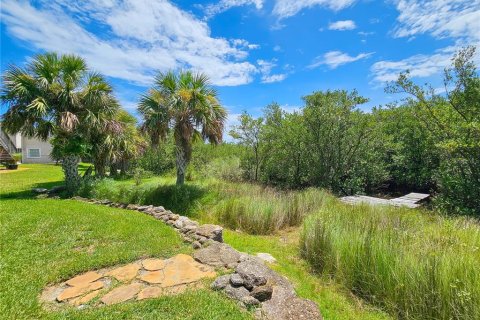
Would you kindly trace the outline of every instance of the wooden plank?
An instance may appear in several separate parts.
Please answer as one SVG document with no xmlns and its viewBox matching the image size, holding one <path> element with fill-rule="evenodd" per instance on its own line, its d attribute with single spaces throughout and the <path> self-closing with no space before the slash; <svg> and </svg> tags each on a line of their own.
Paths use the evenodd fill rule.
<svg viewBox="0 0 480 320">
<path fill-rule="evenodd" d="M 357 196 L 348 196 L 340 198 L 341 201 L 348 204 L 353 204 L 366 203 L 372 205 L 390 205 L 398 207 L 403 206 L 410 208 L 416 208 L 420 206 L 419 202 L 429 197 L 429 194 L 415 193 L 410 193 L 406 195 L 398 198 L 392 199 L 391 200 L 373 197 L 361 195 Z"/>
</svg>

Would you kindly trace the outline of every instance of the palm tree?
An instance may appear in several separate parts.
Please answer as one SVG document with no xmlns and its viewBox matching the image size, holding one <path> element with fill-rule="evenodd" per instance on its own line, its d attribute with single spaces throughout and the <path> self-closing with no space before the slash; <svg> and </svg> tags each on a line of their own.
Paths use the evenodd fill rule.
<svg viewBox="0 0 480 320">
<path fill-rule="evenodd" d="M 78 172 L 78 164 L 82 155 L 88 150 L 88 136 L 95 127 L 103 126 L 106 120 L 110 119 L 118 108 L 118 104 L 112 93 L 112 88 L 100 74 L 90 72 L 83 58 L 73 55 L 58 55 L 54 53 L 45 53 L 37 56 L 24 68 L 11 65 L 3 76 L 2 101 L 8 106 L 8 110 L 3 116 L 3 126 L 8 132 L 13 133 L 19 132 L 30 137 L 35 137 L 45 140 L 50 138 L 54 149 L 53 153 L 62 160 L 62 166 L 65 176 L 66 187 L 69 193 L 75 192 L 79 186 L 81 181 Z"/>
<path fill-rule="evenodd" d="M 148 93 L 141 98 L 138 109 L 144 120 L 143 128 L 153 137 L 152 142 L 155 143 L 157 137 L 161 139 L 167 136 L 169 128 L 173 129 L 176 151 L 177 185 L 184 185 L 186 169 L 191 159 L 193 139 L 204 139 L 216 144 L 221 142 L 226 115 L 226 111 L 219 103 L 216 91 L 211 87 L 208 77 L 204 74 L 187 71 L 176 74 L 172 72 L 160 73 L 155 79 L 154 87 L 150 89 Z"/>
</svg>

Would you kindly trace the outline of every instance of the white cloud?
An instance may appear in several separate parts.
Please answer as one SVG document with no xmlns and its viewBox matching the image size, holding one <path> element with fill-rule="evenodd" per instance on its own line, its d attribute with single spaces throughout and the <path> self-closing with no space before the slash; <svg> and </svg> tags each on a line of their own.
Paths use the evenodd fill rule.
<svg viewBox="0 0 480 320">
<path fill-rule="evenodd" d="M 356 25 L 354 21 L 350 20 L 344 20 L 340 21 L 337 21 L 329 24 L 328 30 L 336 30 L 341 31 L 348 30 L 352 30 L 356 28 Z"/>
<path fill-rule="evenodd" d="M 259 59 L 261 60 L 257 60 L 258 68 L 261 74 L 261 82 L 264 83 L 271 83 L 283 81 L 287 77 L 288 73 L 271 74 L 273 67 L 274 69 L 277 65 L 277 60 L 273 59 L 269 61 Z"/>
<path fill-rule="evenodd" d="M 150 83 L 153 74 L 158 70 L 177 69 L 193 69 L 207 73 L 215 85 L 238 85 L 251 82 L 256 69 L 254 65 L 244 60 L 248 54 L 249 44 L 240 47 L 223 38 L 213 38 L 206 23 L 183 11 L 166 0 L 159 1 L 137 0 L 121 0 L 85 1 L 77 2 L 65 0 L 41 1 L 34 6 L 24 1 L 3 0 L 2 5 L 1 18 L 8 31 L 13 37 L 23 40 L 35 49 L 79 54 L 87 60 L 90 66 L 106 75 L 145 85 Z M 88 30 L 94 23 L 99 26 L 103 34 L 94 34 Z"/>
<path fill-rule="evenodd" d="M 276 2 L 272 13 L 280 19 L 286 18 L 295 15 L 303 9 L 306 8 L 310 8 L 314 6 L 320 6 L 336 11 L 346 8 L 353 4 L 357 0 L 276 0 Z"/>
<path fill-rule="evenodd" d="M 436 38 L 451 38 L 455 40 L 455 45 L 436 50 L 433 54 L 419 54 L 397 61 L 381 60 L 372 65 L 371 70 L 374 82 L 384 82 L 397 80 L 399 73 L 409 70 L 410 76 L 419 78 L 439 75 L 446 66 L 450 65 L 453 54 L 466 44 L 480 45 L 480 0 L 431 0 L 427 1 L 413 0 L 396 0 L 396 6 L 400 13 L 397 19 L 398 24 L 395 28 L 393 33 L 394 37 L 414 37 L 421 34 L 430 34 Z M 475 61 L 480 62 L 480 54 L 476 53 Z"/>
<path fill-rule="evenodd" d="M 271 83 L 283 81 L 287 76 L 287 74 L 283 73 L 282 74 L 278 74 L 266 75 L 262 76 L 262 83 Z"/>
<path fill-rule="evenodd" d="M 419 34 L 429 33 L 438 38 L 464 38 L 470 41 L 480 41 L 480 0 L 431 0 L 427 1 L 421 0 L 396 0 L 396 6 L 400 14 L 397 19 L 399 25 L 394 29 L 394 37 L 410 37 Z"/>
<path fill-rule="evenodd" d="M 273 48 L 274 51 L 278 52 L 282 50 L 281 46 L 277 45 L 276 44 Z"/>
<path fill-rule="evenodd" d="M 258 9 L 262 9 L 264 0 L 222 0 L 217 3 L 213 4 L 206 5 L 204 10 L 207 17 L 208 18 L 209 18 L 218 14 L 226 11 L 233 7 L 243 6 L 248 5 L 253 5 Z"/>
<path fill-rule="evenodd" d="M 368 53 L 361 53 L 356 56 L 351 56 L 346 53 L 339 51 L 331 51 L 326 53 L 322 56 L 317 56 L 312 63 L 307 68 L 314 68 L 318 67 L 322 65 L 327 65 L 330 69 L 334 69 L 342 65 L 370 57 L 374 52 Z"/>
<path fill-rule="evenodd" d="M 369 36 L 375 34 L 375 32 L 371 32 L 359 31 L 358 34 L 362 36 Z"/>
<path fill-rule="evenodd" d="M 409 69 L 411 77 L 428 77 L 441 73 L 446 66 L 451 65 L 451 59 L 453 55 L 458 48 L 453 46 L 437 50 L 433 55 L 420 54 L 398 61 L 380 61 L 373 64 L 371 68 L 374 77 L 373 80 L 379 82 L 385 82 L 397 80 L 399 74 Z"/>
</svg>

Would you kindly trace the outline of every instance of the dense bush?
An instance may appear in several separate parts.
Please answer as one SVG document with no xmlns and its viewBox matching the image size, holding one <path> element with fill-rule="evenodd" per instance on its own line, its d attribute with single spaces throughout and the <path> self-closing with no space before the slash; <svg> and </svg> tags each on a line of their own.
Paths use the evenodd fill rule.
<svg viewBox="0 0 480 320">
<path fill-rule="evenodd" d="M 170 144 L 162 144 L 155 148 L 149 148 L 144 152 L 142 156 L 137 159 L 136 166 L 148 171 L 152 172 L 156 174 L 163 174 L 173 169 L 175 165 L 174 151 L 173 149 L 174 147 Z"/>
<path fill-rule="evenodd" d="M 475 52 L 475 47 L 468 47 L 457 53 L 452 60 L 452 66 L 445 70 L 445 94 L 439 95 L 430 86 L 422 87 L 414 83 L 409 77 L 408 73 L 402 74 L 394 85 L 390 86 L 386 91 L 410 94 L 407 102 L 414 106 L 413 111 L 421 124 L 421 128 L 432 136 L 440 161 L 435 176 L 439 192 L 437 199 L 437 204 L 448 213 L 455 213 L 480 215 L 480 78 L 474 62 Z"/>
<path fill-rule="evenodd" d="M 347 206 L 330 199 L 318 213 L 309 216 L 305 221 L 301 243 L 303 256 L 309 261 L 317 272 L 331 276 L 344 284 L 356 294 L 379 306 L 402 319 L 480 319 L 480 275 L 478 268 L 480 261 L 480 230 L 478 224 L 460 218 L 448 219 L 413 210 L 383 207 Z"/>
<path fill-rule="evenodd" d="M 386 178 L 385 164 L 381 161 L 382 145 L 374 126 L 374 116 L 359 111 L 358 106 L 368 101 L 356 92 L 336 91 L 316 92 L 304 98 L 306 105 L 301 111 L 292 114 L 284 113 L 276 103 L 266 107 L 263 118 L 254 119 L 246 113 L 240 117 L 240 123 L 230 134 L 245 148 L 241 165 L 250 179 L 281 187 L 296 188 L 312 186 L 326 188 L 338 193 L 349 194 L 375 190 Z"/>
</svg>

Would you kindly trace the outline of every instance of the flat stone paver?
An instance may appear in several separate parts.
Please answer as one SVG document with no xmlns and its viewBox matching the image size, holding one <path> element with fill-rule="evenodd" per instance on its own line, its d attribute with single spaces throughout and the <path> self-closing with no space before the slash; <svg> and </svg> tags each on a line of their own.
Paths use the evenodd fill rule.
<svg viewBox="0 0 480 320">
<path fill-rule="evenodd" d="M 164 260 L 158 259 L 144 259 L 142 263 L 144 269 L 150 271 L 154 271 L 163 269 L 165 267 L 165 263 Z"/>
<path fill-rule="evenodd" d="M 62 301 L 83 295 L 83 294 L 96 290 L 100 289 L 104 287 L 104 284 L 100 281 L 95 281 L 97 282 L 88 283 L 82 286 L 69 287 L 64 290 L 57 298 L 58 301 Z"/>
<path fill-rule="evenodd" d="M 92 271 L 75 277 L 67 281 L 66 284 L 70 285 L 71 286 L 83 286 L 87 284 L 95 281 L 101 278 L 102 276 L 96 272 Z"/>
<path fill-rule="evenodd" d="M 132 264 L 124 265 L 126 266 L 116 268 L 105 274 L 107 276 L 111 276 L 118 280 L 119 281 L 126 282 L 124 281 L 129 281 L 135 278 L 138 273 L 140 269 L 140 265 L 137 263 L 130 263 Z"/>
<path fill-rule="evenodd" d="M 104 304 L 109 305 L 120 303 L 134 298 L 138 292 L 142 289 L 143 285 L 139 283 L 131 283 L 133 284 L 125 285 L 121 286 L 114 289 L 102 297 L 101 300 Z"/>
<path fill-rule="evenodd" d="M 180 254 L 164 260 L 156 258 L 141 259 L 123 266 L 102 269 L 88 272 L 56 285 L 45 288 L 40 296 L 41 302 L 56 303 L 50 307 L 58 307 L 64 303 L 77 307 L 92 302 L 96 297 L 100 297 L 99 302 L 95 301 L 92 306 L 115 304 L 134 299 L 140 300 L 181 293 L 188 287 L 194 287 L 201 279 L 215 277 L 216 273 L 213 267 L 197 262 L 191 256 L 184 254 Z M 118 281 L 122 282 L 119 287 L 112 288 Z"/>
<path fill-rule="evenodd" d="M 89 293 L 82 297 L 77 298 L 69 301 L 69 303 L 75 306 L 78 306 L 89 302 L 96 297 L 101 293 L 101 289 L 94 291 Z"/>
<path fill-rule="evenodd" d="M 164 272 L 161 270 L 157 270 L 159 271 L 154 271 L 148 272 L 141 276 L 140 277 L 139 279 L 143 281 L 147 282 L 151 284 L 158 284 L 164 281 L 165 277 Z"/>
<path fill-rule="evenodd" d="M 176 256 L 167 260 L 165 268 L 162 270 L 164 274 L 164 281 L 160 282 L 162 287 L 170 287 L 178 285 L 185 284 L 193 282 L 198 281 L 203 278 L 208 278 L 215 277 L 216 275 L 215 271 L 211 268 L 201 264 L 195 261 L 190 255 L 180 254 Z"/>
</svg>

